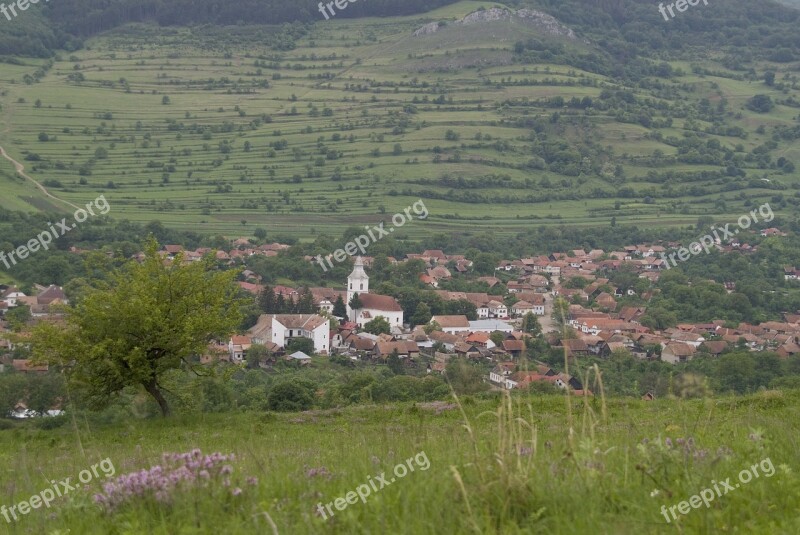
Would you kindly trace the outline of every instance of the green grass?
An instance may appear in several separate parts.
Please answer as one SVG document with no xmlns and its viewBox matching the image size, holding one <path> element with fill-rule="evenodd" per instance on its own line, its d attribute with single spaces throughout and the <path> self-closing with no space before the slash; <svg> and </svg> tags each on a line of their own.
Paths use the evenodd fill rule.
<svg viewBox="0 0 800 535">
<path fill-rule="evenodd" d="M 0 464 L 5 474 L 0 503 L 13 504 L 47 487 L 47 480 L 73 477 L 103 459 L 111 458 L 118 474 L 159 465 L 162 453 L 198 449 L 237 454 L 236 477 L 257 476 L 260 482 L 234 501 L 221 489 L 179 495 L 171 507 L 138 501 L 114 514 L 104 514 L 89 501 L 96 483 L 55 503 L 49 510 L 34 510 L 13 526 L 5 526 L 9 533 L 272 533 L 265 512 L 276 525 L 275 532 L 296 534 L 575 533 L 629 534 L 652 533 L 796 533 L 800 528 L 798 462 L 798 392 L 767 392 L 743 398 L 643 401 L 627 399 L 572 401 L 571 410 L 562 396 L 514 397 L 511 402 L 465 400 L 463 416 L 457 407 L 437 413 L 431 407 L 402 404 L 288 414 L 236 414 L 185 416 L 169 420 L 140 421 L 131 417 L 124 423 L 100 425 L 83 418 L 50 432 L 23 426 L 0 432 Z M 761 477 L 668 525 L 659 511 L 662 505 L 672 506 L 729 477 L 735 482 L 739 471 L 769 457 L 776 471 L 771 478 Z M 413 472 L 339 513 L 327 521 L 315 515 L 316 504 L 332 501 L 423 451 L 431 468 Z M 694 439 L 690 455 L 681 447 L 664 447 L 668 437 L 676 444 L 678 438 Z"/>
</svg>

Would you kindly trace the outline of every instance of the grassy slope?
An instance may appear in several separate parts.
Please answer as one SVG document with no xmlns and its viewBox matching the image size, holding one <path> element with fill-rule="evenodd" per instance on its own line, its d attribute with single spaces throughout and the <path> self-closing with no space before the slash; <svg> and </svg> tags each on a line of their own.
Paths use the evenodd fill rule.
<svg viewBox="0 0 800 535">
<path fill-rule="evenodd" d="M 435 411 L 403 405 L 352 407 L 344 410 L 276 415 L 209 415 L 166 421 L 130 421 L 120 425 L 98 426 L 79 419 L 77 429 L 0 431 L 0 465 L 7 476 L 0 492 L 0 503 L 12 504 L 46 487 L 45 479 L 64 479 L 109 456 L 120 474 L 159 464 L 162 452 L 201 449 L 238 454 L 237 474 L 259 476 L 260 484 L 232 503 L 210 494 L 178 500 L 172 508 L 143 505 L 106 517 L 88 502 L 92 489 L 76 493 L 46 511 L 32 511 L 11 533 L 54 533 L 54 529 L 76 533 L 270 533 L 262 511 L 267 511 L 281 533 L 396 533 L 401 534 L 470 533 L 473 526 L 479 533 L 596 533 L 609 534 L 674 533 L 676 525 L 667 525 L 660 513 L 660 505 L 673 505 L 728 477 L 735 483 L 739 471 L 769 457 L 777 471 L 771 478 L 762 477 L 713 502 L 711 508 L 692 511 L 679 521 L 681 533 L 719 533 L 789 534 L 800 530 L 798 462 L 798 393 L 771 393 L 744 398 L 689 401 L 608 400 L 608 421 L 602 422 L 602 405 L 575 400 L 571 416 L 562 397 L 535 397 L 513 413 L 534 425 L 533 439 L 525 426 L 516 428 L 497 402 L 484 401 L 466 404 L 471 434 L 458 410 Z M 430 470 L 410 474 L 326 522 L 314 515 L 316 503 L 331 501 L 422 450 L 430 461 Z M 703 458 L 653 446 L 666 440 L 693 437 L 697 447 L 708 452 Z M 520 456 L 516 452 L 533 444 L 533 454 Z M 324 466 L 330 476 L 309 473 Z M 463 480 L 463 489 L 455 482 L 454 469 Z M 644 476 L 637 467 L 644 467 L 654 478 Z"/>
<path fill-rule="evenodd" d="M 495 23 L 466 31 L 450 27 L 430 36 L 414 38 L 409 34 L 426 21 L 456 19 L 483 4 L 463 1 L 420 17 L 321 21 L 295 50 L 282 55 L 281 64 L 302 67 L 257 73 L 253 58 L 270 52 L 231 28 L 228 40 L 203 30 L 128 27 L 97 38 L 72 61 L 66 53 L 39 85 L 19 84 L 24 68 L 0 64 L 0 83 L 15 79 L 2 103 L 10 131 L 0 135 L 0 142 L 19 160 L 32 151 L 51 161 L 50 167 L 31 170 L 32 176 L 60 180 L 67 188 L 53 193 L 77 203 L 93 199 L 110 180 L 119 188 L 106 191 L 115 217 L 141 221 L 158 219 L 173 227 L 244 234 L 261 225 L 276 233 L 302 236 L 376 221 L 406 206 L 430 191 L 445 197 L 427 202 L 431 215 L 426 224 L 410 225 L 403 230 L 411 237 L 438 231 L 470 232 L 479 224 L 508 234 L 535 225 L 568 222 L 582 225 L 607 224 L 610 218 L 647 225 L 693 223 L 699 214 L 712 212 L 728 220 L 742 213 L 744 199 L 718 184 L 706 183 L 708 196 L 659 197 L 653 205 L 640 202 L 655 185 L 635 179 L 651 170 L 633 159 L 658 149 L 673 155 L 675 148 L 645 138 L 648 129 L 595 115 L 586 130 L 569 126 L 563 132 L 577 145 L 591 143 L 612 147 L 616 155 L 628 154 L 622 162 L 639 199 L 623 199 L 621 210 L 614 210 L 615 199 L 562 200 L 494 206 L 452 201 L 449 187 L 411 184 L 409 180 L 432 179 L 447 174 L 473 180 L 489 174 L 505 174 L 518 184 L 533 178 L 535 186 L 479 189 L 478 193 L 518 197 L 539 189 L 538 182 L 547 176 L 555 194 L 567 194 L 576 189 L 615 188 L 593 174 L 584 185 L 560 185 L 563 175 L 502 167 L 529 161 L 528 130 L 501 123 L 526 112 L 498 105 L 506 100 L 555 96 L 597 98 L 602 88 L 556 85 L 518 86 L 501 84 L 501 79 L 576 80 L 582 75 L 603 82 L 603 77 L 560 65 L 508 65 L 514 41 L 542 35 L 523 26 Z M 796 111 L 779 105 L 771 114 L 754 114 L 741 107 L 755 91 L 786 97 L 762 85 L 688 74 L 676 82 L 695 85 L 693 92 L 678 91 L 684 99 L 709 98 L 714 105 L 723 95 L 743 118 L 729 121 L 751 132 L 747 140 L 716 136 L 725 147 L 742 143 L 748 151 L 771 138 L 754 132 L 757 126 L 791 125 Z M 455 105 L 418 104 L 404 133 L 392 135 L 393 123 L 412 99 L 438 96 L 421 84 L 441 85 Z M 228 120 L 242 130 L 215 134 L 207 141 L 198 133 L 167 131 L 166 118 L 186 124 L 219 125 Z M 77 170 L 102 146 L 109 150 L 109 159 L 97 161 L 87 186 L 79 186 Z M 315 166 L 320 136 L 326 147 L 343 153 L 344 158 Z M 800 171 L 789 177 L 769 171 L 748 170 L 750 176 L 765 176 L 794 188 Z M 266 156 L 276 130 L 290 145 L 273 159 Z M 440 144 L 445 161 L 460 149 L 462 162 L 434 164 L 430 148 Z M 764 202 L 775 192 L 751 187 L 744 194 L 755 203 Z M 173 158 L 176 169 L 162 185 L 162 169 L 146 167 L 150 161 L 168 165 Z M 333 109 L 333 117 L 308 115 L 311 105 Z M 783 147 L 781 155 L 800 162 L 800 147 Z M 418 83 L 395 90 L 373 86 L 375 82 Z M 263 113 L 275 120 L 252 130 L 248 124 Z M 205 89 L 200 81 L 229 79 L 223 88 Z M 476 133 L 492 135 L 493 141 L 470 147 Z M 683 134 L 681 119 L 663 132 L 664 136 Z M 232 154 L 221 155 L 217 146 L 223 139 L 232 143 Z M 81 72 L 87 80 L 79 85 L 66 79 L 73 72 Z M 59 136 L 56 142 L 38 142 L 40 131 Z M 444 141 L 448 128 L 461 134 L 460 142 Z M 494 140 L 508 140 L 511 150 L 497 151 Z M 216 183 L 230 184 L 232 192 L 215 194 Z M 675 170 L 714 169 L 709 166 L 676 165 Z M 708 59 L 696 63 L 718 71 L 724 69 Z M 553 110 L 534 108 L 530 114 L 548 117 Z M 336 167 L 341 167 L 342 182 L 330 181 Z M 717 199 L 726 199 L 726 209 L 713 211 Z M 391 155 L 395 143 L 402 144 L 403 155 Z M 364 85 L 365 91 L 346 90 L 347 84 Z M 126 94 L 119 81 L 124 77 L 132 91 Z M 291 155 L 294 147 L 304 152 L 298 161 Z M 264 79 L 273 85 L 268 90 L 256 86 Z M 307 177 L 307 169 L 322 172 L 320 177 Z M 111 111 L 112 121 L 94 115 Z M 162 96 L 169 95 L 172 105 L 162 106 Z M 246 140 L 253 144 L 250 153 L 242 150 Z M 775 65 L 780 80 L 786 66 Z M 342 141 L 331 141 L 334 133 L 342 134 Z M 54 162 L 64 163 L 66 169 L 54 169 Z M 294 105 L 300 115 L 286 115 Z M 690 74 L 691 63 L 679 64 Z M 636 90 L 641 99 L 649 92 Z M 299 174 L 303 183 L 291 182 Z M 241 118 L 236 105 L 247 113 Z M 378 148 L 382 156 L 369 155 Z"/>
</svg>

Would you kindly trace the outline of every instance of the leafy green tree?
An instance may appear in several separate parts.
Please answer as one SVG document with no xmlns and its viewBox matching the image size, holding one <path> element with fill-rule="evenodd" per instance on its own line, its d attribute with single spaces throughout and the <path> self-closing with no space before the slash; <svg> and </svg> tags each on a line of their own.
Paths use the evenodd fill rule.
<svg viewBox="0 0 800 535">
<path fill-rule="evenodd" d="M 358 293 L 355 293 L 349 302 L 349 306 L 352 311 L 356 314 L 363 308 L 363 304 L 359 297 Z M 352 319 L 351 317 L 347 319 Z"/>
<path fill-rule="evenodd" d="M 246 357 L 247 367 L 250 369 L 258 369 L 260 364 L 270 358 L 272 354 L 266 346 L 259 344 L 253 344 L 246 352 Z"/>
<path fill-rule="evenodd" d="M 286 353 L 291 354 L 300 351 L 308 355 L 314 355 L 314 344 L 311 339 L 302 337 L 292 338 L 286 346 Z"/>
<path fill-rule="evenodd" d="M 502 346 L 502 344 L 505 339 L 505 335 L 503 332 L 499 331 L 493 331 L 490 335 L 490 340 L 498 347 Z"/>
<path fill-rule="evenodd" d="M 749 99 L 746 104 L 746 107 L 751 110 L 760 113 L 765 113 L 771 111 L 774 107 L 774 103 L 771 97 L 767 95 L 762 94 L 758 94 Z"/>
<path fill-rule="evenodd" d="M 20 332 L 28 322 L 32 319 L 32 315 L 30 311 L 30 307 L 27 305 L 19 305 L 13 308 L 12 308 L 5 314 L 5 318 L 8 322 L 11 328 L 16 332 Z"/>
<path fill-rule="evenodd" d="M 315 386 L 308 381 L 303 380 L 299 381 L 288 381 L 277 384 L 270 390 L 267 399 L 267 405 L 269 410 L 283 412 L 292 412 L 308 410 L 313 407 L 314 399 Z"/>
<path fill-rule="evenodd" d="M 523 317 L 521 327 L 522 332 L 536 336 L 540 335 L 542 332 L 541 326 L 539 322 L 537 317 L 531 312 L 527 312 Z"/>
<path fill-rule="evenodd" d="M 419 304 L 414 314 L 410 319 L 412 326 L 419 325 L 427 324 L 430 320 L 432 316 L 431 309 L 425 302 Z"/>
<path fill-rule="evenodd" d="M 22 374 L 12 373 L 14 374 L 4 374 L 0 375 L 0 418 L 4 418 L 9 417 L 11 412 L 19 401 L 24 399 L 27 386 L 26 377 Z"/>
<path fill-rule="evenodd" d="M 272 314 L 276 313 L 277 302 L 275 294 L 273 288 L 269 286 L 265 286 L 259 295 L 258 300 L 259 306 L 262 311 L 267 314 Z"/>
<path fill-rule="evenodd" d="M 448 361 L 445 370 L 445 376 L 454 391 L 458 394 L 473 394 L 484 391 L 489 388 L 483 379 L 485 374 L 483 370 L 477 365 L 462 358 L 453 358 Z"/>
<path fill-rule="evenodd" d="M 423 329 L 426 334 L 430 334 L 435 331 L 441 331 L 441 327 L 439 323 L 435 321 L 431 321 L 423 327 Z"/>
<path fill-rule="evenodd" d="M 332 310 L 333 315 L 339 318 L 347 318 L 347 311 L 346 306 L 341 295 L 338 295 L 333 307 L 333 312 Z"/>
<path fill-rule="evenodd" d="M 395 348 L 392 352 L 387 359 L 387 364 L 390 370 L 396 375 L 400 375 L 404 373 L 404 366 L 399 356 L 398 350 Z"/>
<path fill-rule="evenodd" d="M 364 330 L 369 333 L 376 335 L 385 334 L 389 334 L 391 331 L 391 327 L 388 321 L 382 316 L 378 316 L 372 320 L 368 322 L 364 325 Z"/>
<path fill-rule="evenodd" d="M 92 406 L 101 407 L 127 387 L 140 386 L 157 402 L 164 417 L 171 412 L 160 381 L 167 372 L 184 368 L 192 368 L 189 358 L 204 352 L 211 339 L 225 339 L 241 321 L 235 270 L 218 272 L 210 256 L 198 262 L 185 264 L 181 255 L 168 265 L 158 253 L 158 244 L 152 239 L 146 246 L 143 262 L 131 261 L 109 276 L 111 283 L 100 280 L 96 288 L 86 294 L 78 306 L 67 307 L 64 327 L 43 321 L 34 332 L 33 341 L 34 356 L 37 360 L 59 365 L 65 369 L 71 383 L 85 394 Z"/>
</svg>

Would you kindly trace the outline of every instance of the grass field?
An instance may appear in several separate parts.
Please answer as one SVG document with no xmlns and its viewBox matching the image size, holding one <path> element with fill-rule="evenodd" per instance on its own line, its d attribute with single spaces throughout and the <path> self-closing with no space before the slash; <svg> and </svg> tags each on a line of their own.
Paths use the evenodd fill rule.
<svg viewBox="0 0 800 535">
<path fill-rule="evenodd" d="M 132 24 L 92 39 L 84 50 L 60 55 L 53 63 L 28 59 L 23 66 L 0 63 L 1 145 L 56 196 L 81 205 L 104 191 L 115 218 L 143 222 L 157 219 L 174 228 L 247 235 L 260 225 L 278 234 L 307 238 L 317 232 L 340 232 L 349 225 L 380 221 L 422 197 L 432 209 L 427 223 L 406 229 L 411 238 L 438 232 L 471 233 L 477 224 L 503 234 L 519 233 L 533 224 L 607 225 L 613 215 L 619 224 L 669 225 L 694 223 L 700 214 L 712 213 L 728 219 L 740 216 L 747 200 L 758 205 L 779 192 L 791 197 L 800 176 L 744 163 L 750 181 L 766 178 L 763 189 L 741 179 L 648 180 L 648 172 L 719 170 L 719 166 L 698 164 L 648 164 L 654 151 L 675 156 L 676 147 L 651 137 L 654 132 L 679 139 L 691 131 L 731 149 L 750 151 L 771 139 L 771 127 L 795 125 L 796 109 L 779 105 L 768 114 L 755 114 L 742 106 L 757 91 L 779 99 L 800 95 L 795 81 L 783 92 L 760 83 L 738 80 L 712 57 L 673 63 L 684 75 L 658 81 L 664 90 L 620 86 L 606 77 L 566 65 L 514 63 L 513 44 L 531 38 L 557 40 L 516 22 L 494 22 L 471 27 L 468 32 L 448 25 L 431 35 L 413 36 L 411 32 L 430 21 L 452 21 L 484 5 L 478 2 L 460 2 L 421 16 L 320 21 L 289 51 L 275 51 L 258 43 L 270 28 L 162 28 Z M 565 110 L 557 124 L 547 131 L 548 138 L 563 140 L 569 151 L 584 154 L 578 176 L 525 167 L 532 155 L 532 128 L 516 123 L 521 117 L 551 119 L 554 109 L 530 103 L 551 97 L 599 99 L 603 90 L 630 90 L 638 100 L 651 99 L 676 107 L 706 99 L 715 105 L 725 98 L 731 111 L 725 125 L 744 128 L 748 139 L 703 133 L 712 124 L 675 118 L 672 127 L 645 127 L 600 111 Z M 26 186 L 8 177 L 11 167 L 4 161 L 0 163 L 1 207 L 43 209 L 27 198 Z M 624 180 L 610 179 L 592 171 L 606 160 L 624 169 Z M 782 143 L 773 153 L 800 163 L 800 146 Z M 592 51 L 592 43 L 562 41 L 565 47 L 581 52 Z M 40 67 L 47 72 L 36 84 L 23 81 Z M 693 74 L 693 65 L 719 72 L 720 76 Z M 790 66 L 774 64 L 778 81 L 788 74 Z M 792 214 L 793 205 L 775 209 Z M 459 178 L 469 185 L 449 185 Z M 633 189 L 621 196 L 621 186 Z"/>
<path fill-rule="evenodd" d="M 680 533 L 721 533 L 790 534 L 800 530 L 798 462 L 798 392 L 765 392 L 748 397 L 699 400 L 572 400 L 571 407 L 562 396 L 515 397 L 508 400 L 463 400 L 463 414 L 456 404 L 361 406 L 340 410 L 282 414 L 238 414 L 187 416 L 172 419 L 99 424 L 80 417 L 58 429 L 46 431 L 22 426 L 0 432 L 0 464 L 5 475 L 0 492 L 0 504 L 13 505 L 48 487 L 47 480 L 77 479 L 80 472 L 108 457 L 113 463 L 117 476 L 162 463 L 162 452 L 211 451 L 236 454 L 232 486 L 174 493 L 170 506 L 154 500 L 134 500 L 112 513 L 102 512 L 90 499 L 100 486 L 96 480 L 52 504 L 49 510 L 34 510 L 3 530 L 9 533 L 158 533 L 365 533 L 431 534 L 438 533 L 599 533 L 603 534 Z M 315 513 L 318 503 L 327 504 L 386 472 L 387 482 L 396 465 L 424 452 L 413 471 L 367 497 L 326 519 Z M 726 479 L 733 485 L 753 464 L 760 464 L 760 476 L 682 516 L 667 523 L 661 512 Z M 256 486 L 244 483 L 248 475 L 259 478 Z M 244 491 L 239 497 L 230 496 L 237 484 Z"/>
</svg>

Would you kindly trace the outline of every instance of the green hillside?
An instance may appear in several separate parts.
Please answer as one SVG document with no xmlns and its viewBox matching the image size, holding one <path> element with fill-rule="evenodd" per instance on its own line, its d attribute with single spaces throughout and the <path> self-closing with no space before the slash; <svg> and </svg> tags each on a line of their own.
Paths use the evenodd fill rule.
<svg viewBox="0 0 800 535">
<path fill-rule="evenodd" d="M 736 1 L 726 11 L 705 6 L 667 24 L 653 6 L 630 7 L 626 1 L 536 2 L 562 22 L 547 26 L 510 14 L 491 21 L 491 3 L 461 2 L 418 16 L 321 20 L 312 25 L 254 26 L 170 26 L 130 24 L 88 39 L 85 48 L 46 59 L 28 59 L 0 65 L 1 145 L 55 196 L 79 204 L 104 193 L 112 205 L 112 216 L 137 221 L 157 219 L 174 228 L 245 234 L 260 225 L 297 238 L 380 220 L 422 198 L 432 214 L 426 223 L 403 229 L 412 237 L 438 232 L 469 232 L 479 225 L 502 234 L 518 233 L 531 226 L 567 223 L 587 226 L 630 223 L 646 226 L 694 223 L 700 213 L 736 218 L 750 206 L 770 199 L 776 212 L 796 213 L 800 157 L 800 99 L 797 73 L 800 44 L 794 29 L 800 14 L 767 2 L 750 21 L 742 21 L 748 3 Z M 3 160 L 0 206 L 39 208 Z M 456 21 L 475 11 L 470 25 Z M 413 35 L 426 24 L 437 31 Z M 747 31 L 733 31 L 746 22 Z"/>
</svg>

